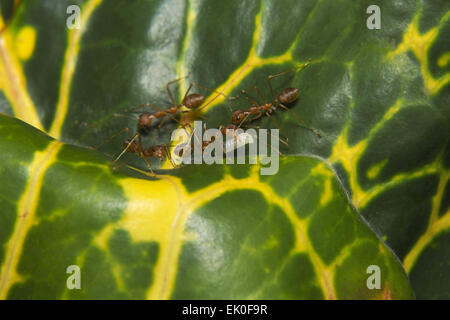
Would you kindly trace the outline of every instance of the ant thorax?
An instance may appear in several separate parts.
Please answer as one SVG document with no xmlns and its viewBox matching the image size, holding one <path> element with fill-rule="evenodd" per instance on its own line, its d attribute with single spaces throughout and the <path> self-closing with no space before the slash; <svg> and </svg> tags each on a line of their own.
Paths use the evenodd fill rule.
<svg viewBox="0 0 450 320">
<path fill-rule="evenodd" d="M 273 104 L 271 103 L 266 103 L 262 105 L 262 109 L 267 112 L 271 112 L 275 110 L 275 108 Z"/>
<path fill-rule="evenodd" d="M 175 114 L 179 111 L 179 107 L 178 106 L 174 106 L 169 108 L 165 111 L 171 114 Z"/>
</svg>

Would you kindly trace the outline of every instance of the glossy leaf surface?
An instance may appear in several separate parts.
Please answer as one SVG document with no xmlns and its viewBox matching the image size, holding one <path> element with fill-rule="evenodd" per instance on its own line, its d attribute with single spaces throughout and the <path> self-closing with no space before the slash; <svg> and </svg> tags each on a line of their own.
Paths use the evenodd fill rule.
<svg viewBox="0 0 450 320">
<path fill-rule="evenodd" d="M 149 181 L 132 172 L 115 173 L 99 154 L 50 141 L 2 116 L 6 132 L 1 135 L 2 154 L 2 198 L 9 213 L 2 215 L 3 258 L 0 291 L 2 297 L 78 297 L 235 298 L 324 298 L 411 297 L 409 289 L 399 264 L 373 234 L 380 236 L 402 261 L 417 298 L 449 298 L 450 276 L 448 248 L 450 220 L 449 85 L 449 1 L 380 1 L 382 29 L 369 31 L 366 26 L 368 1 L 236 1 L 226 2 L 196 1 L 116 1 L 114 5 L 102 0 L 83 1 L 58 1 L 48 6 L 32 0 L 21 3 L 0 44 L 1 111 L 28 122 L 58 140 L 86 147 L 97 145 L 125 126 L 135 131 L 136 117 L 124 111 L 147 101 L 166 109 L 171 105 L 165 87 L 166 83 L 191 71 L 190 78 L 174 87 L 179 102 L 191 81 L 234 97 L 246 88 L 254 99 L 261 99 L 250 88 L 257 84 L 267 102 L 271 96 L 266 77 L 313 59 L 308 69 L 273 79 L 275 94 L 287 86 L 300 88 L 300 98 L 289 108 L 323 135 L 320 139 L 284 110 L 277 111 L 273 117 L 289 140 L 289 147 L 280 151 L 291 156 L 281 161 L 279 173 L 271 178 L 260 177 L 252 166 L 190 166 L 170 172 L 161 182 Z M 98 274 L 89 290 L 74 292 L 63 291 L 67 275 L 62 265 L 79 263 L 84 271 Z M 214 101 L 203 110 L 209 128 L 229 124 L 232 116 L 222 98 L 196 88 Z M 368 291 L 365 285 L 366 269 L 375 260 L 387 274 L 383 282 L 389 291 Z M 145 143 L 165 143 L 177 123 L 170 119 L 161 130 L 153 129 Z M 67 29 L 67 6 L 74 3 L 81 6 L 81 29 Z M 106 155 L 119 152 L 125 133 L 100 148 Z M 30 208 L 33 218 L 20 227 L 23 206 Z M 170 229 L 180 207 L 187 212 L 174 230 Z M 265 117 L 254 124 L 266 128 L 275 128 L 274 122 Z M 230 103 L 233 109 L 250 107 L 243 98 Z M 144 170 L 146 165 L 138 158 L 130 163 Z M 197 206 L 188 207 L 194 194 L 200 198 Z M 372 232 L 358 219 L 358 212 L 370 225 Z M 147 229 L 141 219 L 157 222 Z"/>
</svg>

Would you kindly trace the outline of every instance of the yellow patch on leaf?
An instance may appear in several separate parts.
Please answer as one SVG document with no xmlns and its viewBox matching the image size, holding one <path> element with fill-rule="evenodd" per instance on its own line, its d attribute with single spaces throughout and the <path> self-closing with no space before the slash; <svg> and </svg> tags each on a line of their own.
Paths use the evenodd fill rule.
<svg viewBox="0 0 450 320">
<path fill-rule="evenodd" d="M 36 40 L 36 31 L 33 27 L 29 26 L 24 26 L 18 33 L 15 39 L 15 50 L 17 55 L 20 60 L 28 60 L 32 55 L 34 51 Z"/>
</svg>

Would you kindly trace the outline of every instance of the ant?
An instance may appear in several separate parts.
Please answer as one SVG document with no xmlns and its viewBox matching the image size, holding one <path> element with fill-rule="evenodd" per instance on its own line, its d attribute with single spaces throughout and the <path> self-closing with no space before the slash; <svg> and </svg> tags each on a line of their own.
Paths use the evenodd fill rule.
<svg viewBox="0 0 450 320">
<path fill-rule="evenodd" d="M 250 134 L 251 138 L 249 140 L 248 134 L 241 131 L 239 131 L 240 127 L 233 124 L 222 126 L 224 125 L 220 125 L 218 129 L 219 133 L 226 137 L 225 146 L 222 146 L 222 153 L 225 154 L 230 151 L 238 149 L 246 144 L 250 144 L 254 143 L 253 137 L 254 139 L 257 136 Z M 194 150 L 194 141 L 191 139 L 195 132 L 192 132 L 188 142 L 181 144 L 176 147 L 174 151 L 178 156 L 183 157 L 184 147 L 180 151 L 179 147 L 187 145 L 191 140 L 190 151 Z M 202 151 L 209 145 L 219 138 L 219 135 L 213 135 L 209 141 L 201 141 L 200 143 Z M 288 146 L 287 142 L 280 138 L 277 139 L 284 144 Z M 258 126 L 250 126 L 253 128 L 262 129 Z M 204 130 L 207 131 L 206 124 L 204 125 Z M 283 154 L 277 150 L 278 153 L 283 156 Z M 197 136 L 196 134 L 197 141 L 200 141 Z M 267 134 L 271 135 L 270 133 Z"/>
<path fill-rule="evenodd" d="M 126 110 L 127 112 L 131 112 L 145 106 L 149 106 L 158 111 L 152 113 L 144 112 L 139 115 L 137 123 L 137 137 L 139 140 L 139 144 L 142 145 L 141 136 L 146 134 L 154 119 L 162 119 L 158 126 L 158 130 L 162 126 L 167 119 L 170 118 L 179 123 L 182 123 L 174 117 L 179 114 L 183 114 L 191 111 L 183 111 L 181 107 L 185 107 L 191 110 L 200 110 L 204 108 L 216 99 L 220 94 L 226 98 L 224 94 L 215 90 L 207 88 L 195 83 L 191 83 L 182 100 L 181 104 L 177 105 L 169 86 L 190 76 L 190 71 L 187 76 L 181 77 L 167 83 L 166 88 L 167 92 L 172 103 L 172 107 L 164 110 L 150 103 L 144 103 L 130 110 Z M 196 93 L 189 93 L 193 86 L 217 93 L 218 95 L 207 103 L 208 104 L 203 105 L 205 98 L 203 95 Z M 124 131 L 128 131 L 129 137 L 131 132 L 129 128 L 123 128 L 105 140 L 94 148 L 97 149 L 111 140 Z M 190 124 L 182 124 L 182 127 L 190 126 Z"/>
<path fill-rule="evenodd" d="M 241 125 L 237 126 L 233 124 L 228 124 L 230 125 L 223 126 L 219 126 L 219 131 L 224 135 L 231 138 L 230 140 L 233 141 L 230 143 L 233 143 L 234 149 L 236 149 L 240 146 L 237 144 L 240 140 L 242 132 L 237 131 L 241 129 Z M 287 146 L 288 146 L 288 142 L 280 138 L 278 138 L 280 142 L 281 142 Z M 257 126 L 246 126 L 248 127 L 257 129 L 261 129 L 261 127 Z M 253 138 L 257 138 L 254 135 Z M 269 132 L 267 134 L 271 135 Z M 227 150 L 227 148 L 224 149 Z M 247 143 L 246 141 L 245 144 Z"/>
<path fill-rule="evenodd" d="M 271 114 L 276 111 L 279 106 L 284 109 L 301 122 L 305 127 L 313 132 L 321 139 L 321 136 L 319 132 L 305 123 L 305 121 L 284 105 L 294 102 L 298 97 L 299 93 L 299 89 L 295 88 L 286 88 L 282 90 L 278 97 L 275 97 L 271 84 L 271 79 L 299 69 L 302 70 L 308 66 L 311 62 L 311 57 L 306 63 L 298 67 L 293 68 L 280 73 L 268 76 L 267 79 L 268 84 L 272 97 L 272 101 L 267 103 L 261 93 L 257 86 L 253 87 L 256 91 L 263 104 L 260 104 L 248 96 L 247 92 L 241 89 L 241 93 L 245 95 L 251 106 L 247 111 L 244 111 L 239 109 L 234 111 L 232 115 L 232 123 L 236 125 L 240 125 L 246 121 L 251 122 L 262 117 L 264 115 L 268 116 L 276 125 L 278 128 L 280 127 L 273 117 L 271 117 Z"/>
<path fill-rule="evenodd" d="M 139 115 L 138 120 L 138 131 L 146 131 L 151 125 L 153 120 L 162 119 L 158 126 L 158 130 L 170 116 L 173 120 L 175 115 L 187 113 L 193 111 L 200 111 L 212 102 L 220 95 L 225 96 L 223 93 L 200 85 L 196 83 L 191 83 L 184 96 L 181 103 L 177 105 L 169 86 L 190 76 L 190 72 L 188 75 L 171 81 L 166 84 L 166 89 L 172 104 L 172 106 L 165 110 L 149 103 L 145 103 L 126 111 L 131 112 L 137 109 L 147 106 L 151 107 L 157 111 L 153 113 L 144 112 Z M 189 93 L 193 86 L 199 88 L 219 94 L 216 97 L 203 106 L 205 99 L 203 95 L 196 93 Z M 189 111 L 183 111 L 181 107 L 186 107 Z"/>
<path fill-rule="evenodd" d="M 176 167 L 171 158 L 170 152 L 168 144 L 164 144 L 156 145 L 145 148 L 142 146 L 142 142 L 140 138 L 140 134 L 138 133 L 133 136 L 132 139 L 125 140 L 123 144 L 124 149 L 112 162 L 117 163 L 122 156 L 127 152 L 135 154 L 142 158 L 146 164 L 152 175 L 156 176 L 155 175 L 148 160 L 146 160 L 150 158 L 155 157 L 161 162 L 167 157 L 171 163 L 173 167 Z M 138 138 L 138 141 L 135 139 Z"/>
</svg>

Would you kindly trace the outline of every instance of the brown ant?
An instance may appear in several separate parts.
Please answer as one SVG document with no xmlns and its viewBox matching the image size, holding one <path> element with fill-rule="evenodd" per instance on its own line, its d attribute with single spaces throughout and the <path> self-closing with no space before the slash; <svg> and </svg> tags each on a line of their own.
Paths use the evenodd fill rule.
<svg viewBox="0 0 450 320">
<path fill-rule="evenodd" d="M 190 72 L 188 75 L 171 81 L 166 84 L 166 89 L 173 106 L 165 110 L 164 110 L 150 103 L 144 103 L 126 112 L 132 112 L 142 107 L 149 106 L 158 111 L 152 113 L 144 112 L 139 115 L 137 123 L 137 129 L 138 133 L 136 135 L 139 141 L 139 145 L 142 145 L 141 137 L 143 133 L 148 133 L 148 129 L 151 125 L 154 119 L 162 119 L 158 126 L 158 130 L 169 117 L 180 124 L 180 121 L 175 118 L 176 115 L 185 113 L 191 111 L 183 111 L 181 107 L 185 107 L 190 110 L 200 110 L 204 108 L 213 101 L 220 95 L 226 96 L 222 93 L 205 87 L 195 83 L 191 83 L 182 100 L 182 103 L 177 105 L 169 86 L 190 76 Z M 205 99 L 203 95 L 196 93 L 189 94 L 189 92 L 194 86 L 200 88 L 219 94 L 213 99 L 203 106 Z M 124 131 L 128 131 L 129 137 L 131 132 L 129 128 L 123 128 L 105 140 L 94 148 L 97 149 L 117 136 Z M 186 126 L 185 124 L 182 124 L 182 128 Z M 186 125 L 190 126 L 190 123 Z"/>
<path fill-rule="evenodd" d="M 250 98 L 245 90 L 241 90 L 241 93 L 245 95 L 251 106 L 247 111 L 239 110 L 235 110 L 232 115 L 232 123 L 236 125 L 240 125 L 246 121 L 251 122 L 265 115 L 269 117 L 277 126 L 278 128 L 280 127 L 276 121 L 271 116 L 272 113 L 276 111 L 279 106 L 284 109 L 301 122 L 305 127 L 313 132 L 320 138 L 321 136 L 319 132 L 305 123 L 305 121 L 284 105 L 294 102 L 298 97 L 299 93 L 299 89 L 295 88 L 286 88 L 282 90 L 278 97 L 275 97 L 271 84 L 271 79 L 285 74 L 289 72 L 295 71 L 300 68 L 300 72 L 310 64 L 311 60 L 310 58 L 306 63 L 298 67 L 293 68 L 277 74 L 267 76 L 268 85 L 272 96 L 272 102 L 266 103 L 265 100 L 257 86 L 252 87 L 255 89 L 263 104 L 261 104 Z"/>
<path fill-rule="evenodd" d="M 151 173 L 155 175 L 148 160 L 149 158 L 156 157 L 162 162 L 164 159 L 168 158 L 174 168 L 176 166 L 172 160 L 169 144 L 154 145 L 147 148 L 143 148 L 141 139 L 141 135 L 137 133 L 130 139 L 124 141 L 123 146 L 124 148 L 118 156 L 112 161 L 117 163 L 122 156 L 127 152 L 135 154 L 143 159 Z M 238 142 L 239 136 L 242 133 L 237 130 L 241 127 L 232 124 L 224 126 L 220 126 L 218 130 L 224 135 L 232 138 L 233 142 L 233 150 L 239 148 Z M 194 130 L 190 135 L 190 136 L 187 142 L 181 143 L 174 149 L 174 153 L 182 158 L 184 149 L 180 149 L 178 148 L 184 145 L 191 144 L 190 148 L 191 152 L 194 148 L 194 143 L 193 136 L 196 134 Z M 215 141 L 219 136 L 214 136 L 208 141 L 201 141 L 201 148 L 203 152 L 206 148 L 206 147 Z M 223 154 L 225 154 L 229 151 L 227 144 L 222 150 Z M 288 143 L 279 138 L 281 142 L 287 145 Z M 203 125 L 206 132 L 206 124 Z M 254 128 L 260 129 L 260 127 L 256 126 Z M 281 155 L 282 155 L 277 149 L 276 151 Z M 243 142 L 246 144 L 250 142 Z"/>
<path fill-rule="evenodd" d="M 242 128 L 233 124 L 223 126 L 224 125 L 220 125 L 218 129 L 221 134 L 226 137 L 230 137 L 225 141 L 225 147 L 222 147 L 222 153 L 225 154 L 229 151 L 229 147 L 232 147 L 233 151 L 244 145 L 248 143 L 254 143 L 246 140 L 244 142 L 238 141 L 239 137 L 243 132 L 237 131 Z M 184 149 L 177 149 L 180 147 L 187 144 L 191 141 L 190 151 L 194 150 L 194 140 L 191 140 L 194 133 L 193 131 L 188 141 L 188 142 L 181 144 L 175 148 L 174 152 L 182 158 Z M 206 147 L 215 141 L 219 137 L 216 135 L 211 137 L 211 140 L 207 141 L 201 141 L 201 149 L 204 151 Z M 287 146 L 289 144 L 281 138 L 278 138 L 280 142 L 281 142 Z M 259 126 L 249 126 L 252 128 L 261 129 Z M 204 124 L 204 130 L 207 130 L 206 124 Z M 278 153 L 283 156 L 283 154 L 277 150 Z M 196 135 L 197 141 L 199 141 L 199 139 Z M 253 138 L 257 138 L 254 135 Z M 271 135 L 270 133 L 267 134 Z"/>
<path fill-rule="evenodd" d="M 173 167 L 176 167 L 172 160 L 169 148 L 169 144 L 163 144 L 151 146 L 147 148 L 143 148 L 139 132 L 133 136 L 132 139 L 125 140 L 123 144 L 124 150 L 112 161 L 117 163 L 122 156 L 127 152 L 136 154 L 138 156 L 143 159 L 151 173 L 155 175 L 148 160 L 147 159 L 154 157 L 158 159 L 162 162 L 167 157 L 171 163 Z M 138 138 L 138 141 L 135 140 Z"/>
<path fill-rule="evenodd" d="M 175 166 L 171 159 L 168 144 L 164 144 L 152 146 L 145 148 L 143 147 L 142 138 L 142 134 L 139 130 L 132 138 L 128 139 L 123 142 L 123 149 L 119 155 L 112 162 L 117 163 L 122 156 L 127 152 L 135 154 L 144 160 L 151 173 L 154 175 L 154 173 L 149 162 L 146 160 L 149 158 L 155 157 L 162 161 L 168 156 L 173 166 Z M 129 138 L 131 135 L 131 131 L 127 126 L 117 132 L 97 146 L 93 148 L 96 149 L 105 144 L 124 131 L 127 131 Z M 179 122 L 175 117 L 174 120 Z M 119 167 L 115 167 L 116 169 Z"/>
<path fill-rule="evenodd" d="M 219 94 L 216 98 L 220 95 L 225 96 L 223 93 L 200 85 L 196 83 L 191 83 L 184 96 L 181 103 L 177 104 L 170 89 L 170 85 L 189 77 L 190 73 L 188 75 L 171 81 L 166 84 L 166 89 L 172 104 L 172 106 L 165 110 L 161 109 L 154 105 L 149 103 L 145 103 L 126 111 L 131 112 L 137 109 L 147 106 L 157 110 L 156 112 L 152 113 L 145 112 L 139 115 L 138 122 L 138 131 L 147 130 L 155 119 L 162 119 L 158 126 L 158 130 L 162 126 L 169 117 L 174 119 L 174 116 L 194 111 L 200 111 L 216 99 L 215 98 L 208 102 L 207 104 L 203 105 L 205 98 L 202 94 L 194 93 L 188 94 L 192 87 L 195 87 Z M 189 110 L 184 112 L 181 107 L 185 107 Z"/>
</svg>

